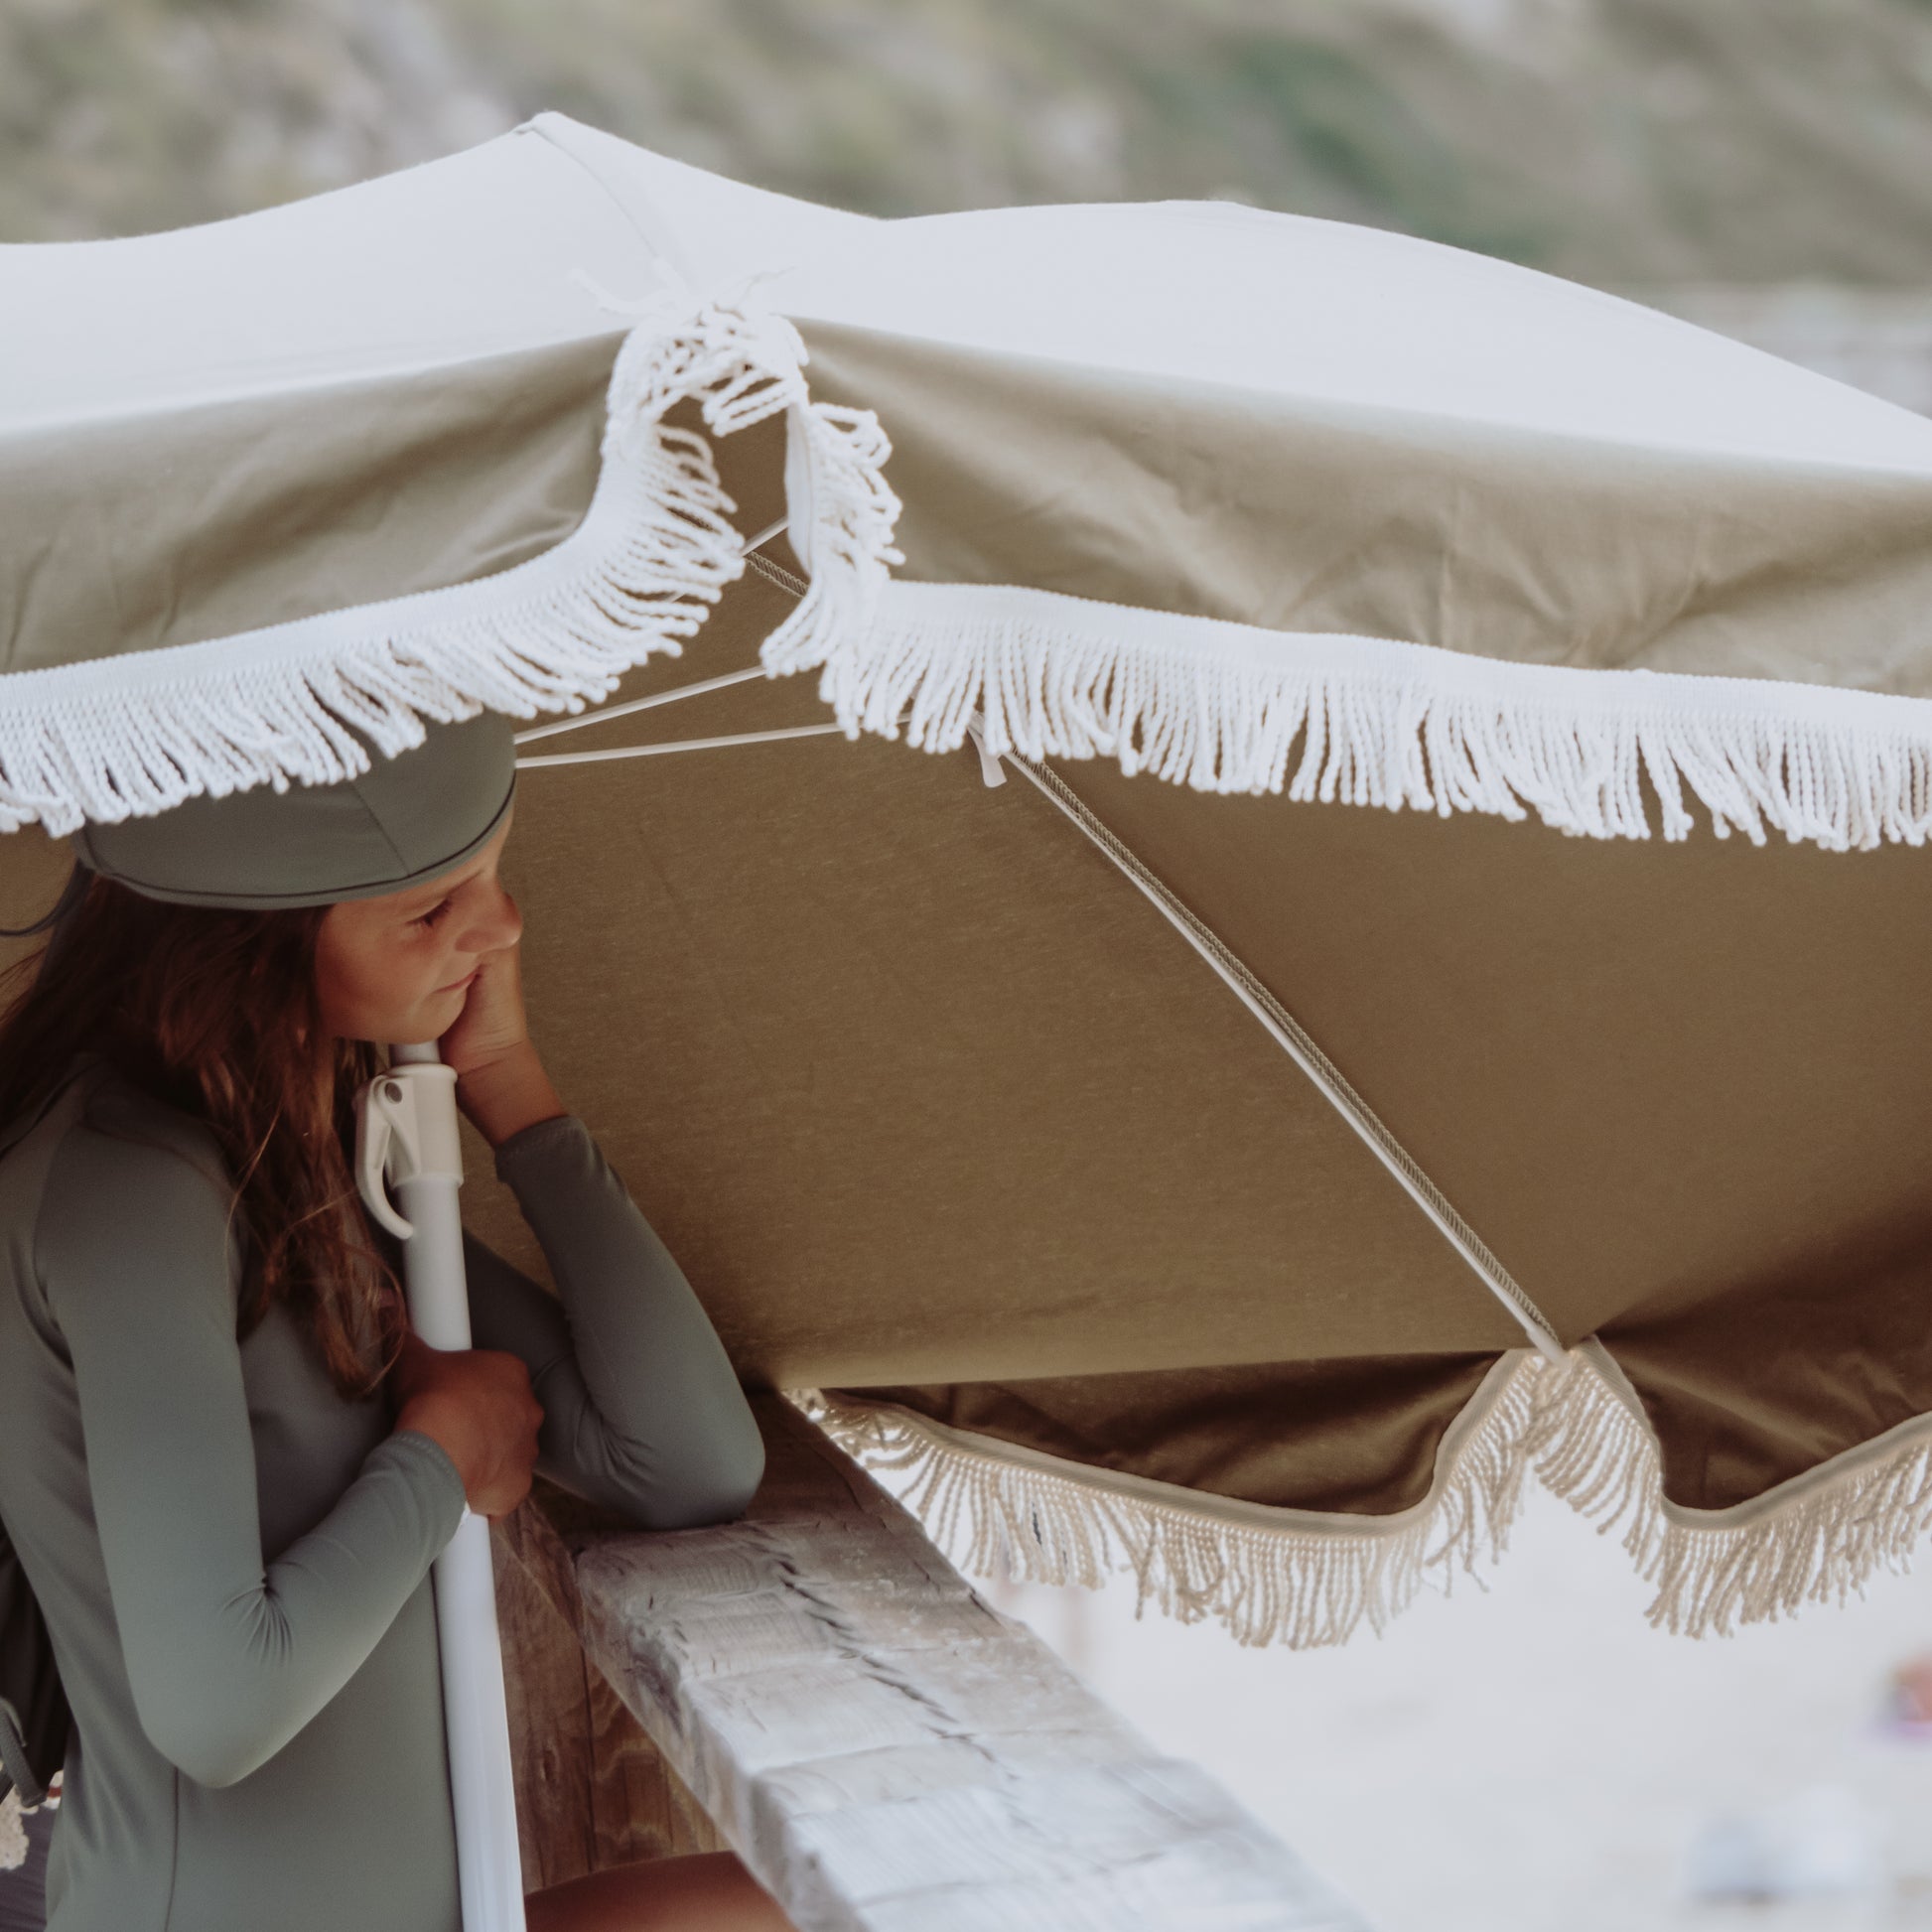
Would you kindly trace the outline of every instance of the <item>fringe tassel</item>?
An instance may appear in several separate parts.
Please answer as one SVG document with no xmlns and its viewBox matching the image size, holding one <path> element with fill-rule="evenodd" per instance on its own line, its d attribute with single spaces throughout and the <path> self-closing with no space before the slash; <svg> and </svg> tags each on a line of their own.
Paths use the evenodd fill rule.
<svg viewBox="0 0 1932 1932">
<path fill-rule="evenodd" d="M 1330 1515 L 1234 1503 L 1019 1449 L 848 1393 L 797 1392 L 789 1399 L 860 1462 L 906 1477 L 905 1500 L 946 1554 L 966 1571 L 1043 1583 L 1099 1586 L 1111 1571 L 1132 1571 L 1140 1599 L 1186 1623 L 1216 1616 L 1242 1644 L 1311 1647 L 1344 1642 L 1364 1621 L 1378 1633 L 1436 1572 L 1444 1582 L 1503 1553 L 1530 1473 L 1606 1533 L 1618 1528 L 1640 1575 L 1658 1587 L 1648 1619 L 1674 1634 L 1701 1637 L 1793 1614 L 1807 1603 L 1843 1603 L 1881 1571 L 1902 1572 L 1932 1527 L 1932 1416 L 1916 1418 L 1748 1503 L 1721 1511 L 1690 1511 L 1664 1500 L 1658 1443 L 1635 1395 L 1601 1346 L 1587 1341 L 1559 1367 L 1526 1350 L 1505 1357 L 1443 1443 L 1430 1498 L 1396 1517 Z"/>
<path fill-rule="evenodd" d="M 621 348 L 611 381 L 600 482 L 583 525 L 554 550 L 494 577 L 203 643 L 17 674 L 0 681 L 0 832 L 37 820 L 58 836 L 82 822 L 158 813 L 191 796 L 269 784 L 337 782 L 368 767 L 351 726 L 389 757 L 423 740 L 425 720 L 456 721 L 487 708 L 523 719 L 609 697 L 621 673 L 658 652 L 677 654 L 746 564 L 707 438 L 664 422 L 676 402 L 696 397 L 712 435 L 728 435 L 783 410 L 812 485 L 811 521 L 804 534 L 814 581 L 781 632 L 787 646 L 820 649 L 848 629 L 863 630 L 888 564 L 896 502 L 879 474 L 889 447 L 869 413 L 810 404 L 800 369 L 806 351 L 788 322 L 714 303 L 640 322 Z"/>
<path fill-rule="evenodd" d="M 891 445 L 873 413 L 818 403 L 802 430 L 795 416 L 791 440 L 805 461 L 805 487 L 813 509 L 801 543 L 794 528 L 794 549 L 810 578 L 806 595 L 760 647 L 760 661 L 770 675 L 785 675 L 828 660 L 843 639 L 866 635 L 892 567 L 904 559 L 891 541 L 901 505 L 882 475 Z"/>
<path fill-rule="evenodd" d="M 1915 1419 L 1744 1504 L 1723 1511 L 1691 1511 L 1664 1500 L 1658 1444 L 1634 1394 L 1608 1355 L 1587 1342 L 1562 1371 L 1552 1371 L 1539 1479 L 1606 1533 L 1623 1524 L 1622 1545 L 1658 1592 L 1647 1613 L 1652 1624 L 1695 1638 L 1793 1614 L 1806 1603 L 1843 1603 L 1881 1571 L 1902 1572 L 1932 1525 L 1932 1416 Z"/>
<path fill-rule="evenodd" d="M 1932 701 L 1780 682 L 1520 664 L 1388 639 L 1275 631 L 1016 588 L 893 582 L 872 628 L 827 639 L 820 690 L 852 737 L 866 730 L 933 751 L 957 750 L 978 715 L 987 749 L 1033 759 L 1114 757 L 1126 774 L 1141 770 L 1208 792 L 1287 793 L 1290 798 L 1525 818 L 1530 810 L 1561 831 L 1599 838 L 1650 836 L 1645 780 L 1659 801 L 1664 839 L 1683 840 L 1695 825 L 1683 788 L 1703 802 L 1720 837 L 1735 828 L 1760 845 L 1770 829 L 1835 850 L 1923 843 L 1932 829 Z"/>
<path fill-rule="evenodd" d="M 1026 1581 L 1098 1587 L 1110 1571 L 1130 1570 L 1138 1580 L 1138 1613 L 1150 1604 L 1185 1623 L 1216 1617 L 1242 1645 L 1325 1646 L 1344 1642 L 1365 1622 L 1379 1633 L 1434 1574 L 1447 1591 L 1454 1572 L 1503 1553 L 1537 1443 L 1539 1424 L 1533 1354 L 1506 1355 L 1444 1444 L 1430 1497 L 1396 1517 L 1334 1516 L 1233 1503 L 1032 1454 L 1023 1461 L 999 1445 L 933 1424 L 903 1408 L 810 1390 L 789 1398 L 860 1462 L 909 1477 L 908 1504 L 940 1547 L 964 1570 Z"/>
</svg>

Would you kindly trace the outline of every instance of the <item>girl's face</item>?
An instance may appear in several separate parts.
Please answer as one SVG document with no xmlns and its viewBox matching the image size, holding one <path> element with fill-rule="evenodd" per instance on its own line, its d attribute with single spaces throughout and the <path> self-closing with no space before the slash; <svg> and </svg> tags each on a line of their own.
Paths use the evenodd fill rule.
<svg viewBox="0 0 1932 1932">
<path fill-rule="evenodd" d="M 521 933 L 521 915 L 497 877 L 498 860 L 509 830 L 508 823 L 472 859 L 427 884 L 387 896 L 338 902 L 327 909 L 317 941 L 316 974 L 323 1025 L 331 1036 L 397 1044 L 425 1043 L 439 1039 L 459 1018 L 483 957 L 515 944 Z"/>
</svg>

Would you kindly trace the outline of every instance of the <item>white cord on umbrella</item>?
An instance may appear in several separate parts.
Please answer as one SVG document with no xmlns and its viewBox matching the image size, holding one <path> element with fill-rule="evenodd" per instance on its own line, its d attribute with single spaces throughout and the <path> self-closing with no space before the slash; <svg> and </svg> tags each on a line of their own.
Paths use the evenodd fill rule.
<svg viewBox="0 0 1932 1932">
<path fill-rule="evenodd" d="M 842 733 L 842 726 L 832 723 L 671 742 L 631 746 L 570 754 L 557 754 L 517 758 L 516 768 L 523 769 L 655 756 L 814 737 Z"/>
<path fill-rule="evenodd" d="M 1009 756 L 1010 761 L 1117 867 L 1206 962 L 1321 1093 L 1522 1327 L 1531 1343 L 1548 1360 L 1561 1366 L 1567 1358 L 1561 1339 L 1533 1302 L 1307 1033 L 1218 938 L 1175 900 L 1115 836 L 1099 825 L 1049 770 L 1043 775 L 1027 760 Z M 980 750 L 983 768 L 989 757 L 976 720 L 968 729 Z"/>
</svg>

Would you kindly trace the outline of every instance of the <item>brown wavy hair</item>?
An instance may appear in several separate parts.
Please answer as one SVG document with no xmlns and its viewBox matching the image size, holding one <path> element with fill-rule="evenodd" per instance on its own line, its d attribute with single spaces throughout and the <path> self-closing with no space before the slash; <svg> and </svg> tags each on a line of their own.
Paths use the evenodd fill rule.
<svg viewBox="0 0 1932 1932">
<path fill-rule="evenodd" d="M 373 1045 L 328 1038 L 322 1025 L 316 977 L 316 942 L 327 907 L 252 912 L 151 901 L 113 881 L 93 877 L 63 915 L 51 942 L 0 978 L 0 1126 L 31 1118 L 62 1089 L 80 1054 L 97 1053 L 135 1087 L 205 1124 L 215 1140 L 234 1189 L 231 1206 L 243 1253 L 237 1334 L 245 1336 L 277 1302 L 286 1304 L 310 1333 L 336 1387 L 351 1398 L 371 1394 L 392 1360 L 405 1323 L 395 1272 L 357 1208 L 350 1162 L 353 1093 L 379 1066 Z"/>
</svg>

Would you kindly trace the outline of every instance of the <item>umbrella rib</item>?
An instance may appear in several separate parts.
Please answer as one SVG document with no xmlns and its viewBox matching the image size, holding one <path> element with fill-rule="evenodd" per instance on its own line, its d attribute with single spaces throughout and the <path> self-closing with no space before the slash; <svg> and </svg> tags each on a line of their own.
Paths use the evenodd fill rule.
<svg viewBox="0 0 1932 1932">
<path fill-rule="evenodd" d="M 598 708 L 562 720 L 514 733 L 514 743 L 519 746 L 556 735 L 581 729 L 765 676 L 761 667 L 755 666 L 614 705 Z"/>
<path fill-rule="evenodd" d="M 516 766 L 519 770 L 706 750 L 822 736 L 842 733 L 843 727 L 833 723 L 583 752 L 517 758 Z"/>
<path fill-rule="evenodd" d="M 1007 759 L 1106 856 L 1195 949 L 1336 1110 L 1519 1324 L 1540 1354 L 1559 1365 L 1568 1359 L 1559 1336 L 1533 1301 L 1312 1038 L 1222 940 L 1177 899 L 1116 835 L 1101 823 L 1051 769 L 1008 752 Z"/>
</svg>

